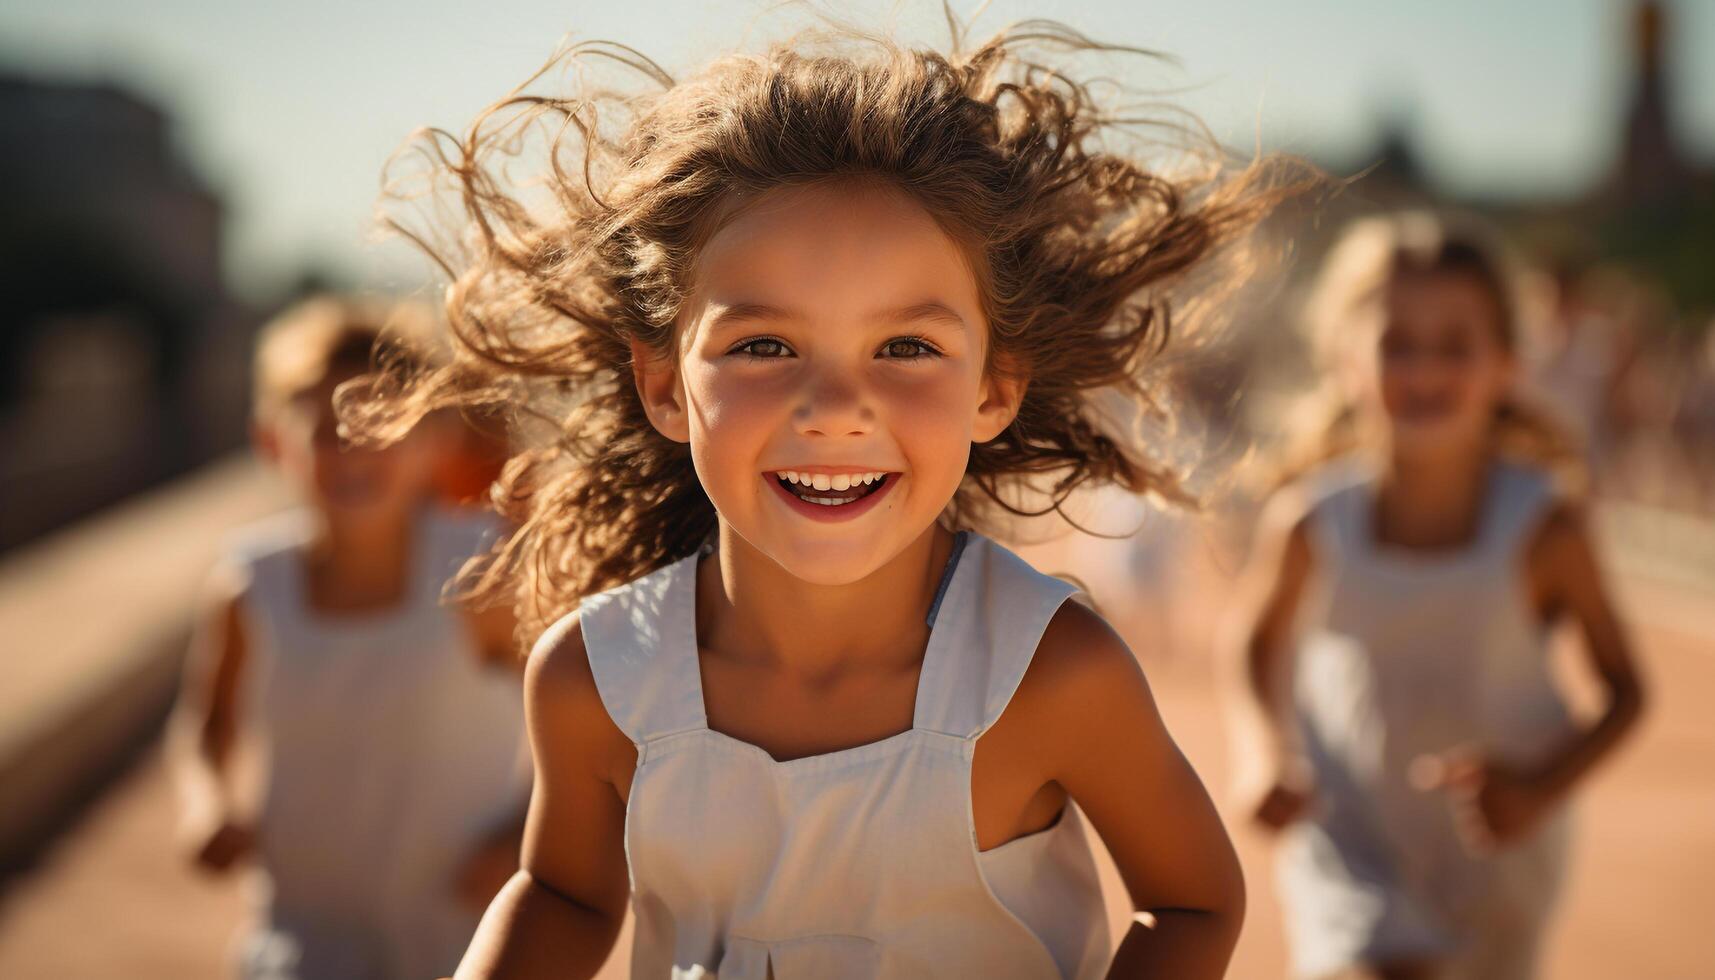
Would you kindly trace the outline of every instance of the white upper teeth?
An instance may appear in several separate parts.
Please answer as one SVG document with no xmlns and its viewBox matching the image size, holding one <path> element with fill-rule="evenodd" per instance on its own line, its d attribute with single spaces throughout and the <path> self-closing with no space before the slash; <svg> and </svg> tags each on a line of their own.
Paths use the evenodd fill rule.
<svg viewBox="0 0 1715 980">
<path fill-rule="evenodd" d="M 829 490 L 842 491 L 858 485 L 870 485 L 886 476 L 885 472 L 844 473 L 835 475 L 820 473 L 815 474 L 796 471 L 777 471 L 777 477 L 790 483 L 807 486 L 817 490 L 825 491 Z"/>
</svg>

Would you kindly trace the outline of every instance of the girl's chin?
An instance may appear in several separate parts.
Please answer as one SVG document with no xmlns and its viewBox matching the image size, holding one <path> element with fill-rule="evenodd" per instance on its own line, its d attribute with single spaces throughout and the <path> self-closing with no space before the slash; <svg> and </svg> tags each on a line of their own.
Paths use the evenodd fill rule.
<svg viewBox="0 0 1715 980">
<path fill-rule="evenodd" d="M 809 533 L 772 521 L 753 536 L 738 528 L 733 529 L 758 551 L 795 578 L 808 584 L 832 587 L 850 585 L 869 578 L 907 550 L 917 535 L 901 533 L 897 538 L 893 531 L 903 531 L 902 526 L 883 529 L 832 526 L 815 528 Z"/>
<path fill-rule="evenodd" d="M 795 578 L 813 585 L 842 586 L 865 580 L 897 558 L 936 524 L 940 511 L 917 515 L 908 513 L 918 498 L 909 478 L 895 479 L 871 497 L 852 507 L 849 517 L 838 509 L 790 498 L 787 492 L 776 486 L 763 486 L 761 499 L 735 500 L 736 508 L 718 508 L 732 533 Z"/>
<path fill-rule="evenodd" d="M 779 566 L 796 578 L 811 584 L 827 586 L 847 585 L 863 580 L 885 565 L 900 549 L 890 547 L 890 542 L 875 534 L 864 535 L 855 533 L 806 535 L 781 533 L 782 529 L 775 528 L 766 551 Z"/>
<path fill-rule="evenodd" d="M 1481 451 L 1485 444 L 1484 434 L 1468 432 L 1461 428 L 1450 426 L 1420 426 L 1395 424 L 1391 436 L 1391 444 L 1395 453 L 1408 456 L 1442 457 L 1447 455 Z"/>
</svg>

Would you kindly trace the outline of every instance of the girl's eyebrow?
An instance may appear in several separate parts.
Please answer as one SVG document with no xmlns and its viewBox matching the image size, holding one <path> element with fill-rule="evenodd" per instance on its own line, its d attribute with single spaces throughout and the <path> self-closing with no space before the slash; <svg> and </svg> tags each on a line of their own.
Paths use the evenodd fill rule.
<svg viewBox="0 0 1715 980">
<path fill-rule="evenodd" d="M 775 321 L 799 319 L 800 315 L 793 311 L 760 303 L 740 302 L 723 306 L 710 318 L 708 327 L 711 332 L 733 324 L 763 321 Z"/>
<path fill-rule="evenodd" d="M 800 320 L 804 318 L 802 314 L 793 310 L 753 302 L 739 302 L 722 307 L 708 320 L 708 330 L 712 332 L 738 324 Z M 967 326 L 965 319 L 949 305 L 934 299 L 897 308 L 878 311 L 868 318 L 876 322 L 901 323 L 926 321 L 939 322 L 963 329 Z"/>
<path fill-rule="evenodd" d="M 882 313 L 876 319 L 888 322 L 900 323 L 918 321 L 930 321 L 943 322 L 962 329 L 967 326 L 965 319 L 953 308 L 939 301 L 931 300 Z"/>
</svg>

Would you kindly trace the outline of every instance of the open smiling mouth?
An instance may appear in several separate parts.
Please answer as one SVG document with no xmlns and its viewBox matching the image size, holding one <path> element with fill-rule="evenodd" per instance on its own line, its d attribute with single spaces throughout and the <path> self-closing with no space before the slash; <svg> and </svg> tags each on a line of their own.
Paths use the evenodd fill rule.
<svg viewBox="0 0 1715 980">
<path fill-rule="evenodd" d="M 833 475 L 808 473 L 795 471 L 778 471 L 772 474 L 786 492 L 806 502 L 829 507 L 839 507 L 853 503 L 879 491 L 893 478 L 892 474 L 879 471 Z"/>
</svg>

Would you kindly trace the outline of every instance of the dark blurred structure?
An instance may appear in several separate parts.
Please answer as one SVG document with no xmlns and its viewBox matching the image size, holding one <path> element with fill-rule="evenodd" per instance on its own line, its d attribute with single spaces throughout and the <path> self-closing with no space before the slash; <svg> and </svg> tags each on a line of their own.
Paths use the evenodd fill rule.
<svg viewBox="0 0 1715 980">
<path fill-rule="evenodd" d="M 257 318 L 229 294 L 220 267 L 223 204 L 173 153 L 169 119 L 162 111 L 111 85 L 56 83 L 0 75 L 0 282 L 0 552 L 190 469 L 239 444 L 245 436 L 246 355 Z"/>
<path fill-rule="evenodd" d="M 1665 45 L 1669 23 L 1660 3 L 1652 0 L 1637 5 L 1633 27 L 1633 79 L 1621 145 L 1607 195 L 1614 206 L 1651 209 L 1673 205 L 1709 189 L 1710 173 L 1698 174 L 1679 148 L 1671 122 L 1671 94 L 1665 80 Z"/>
<path fill-rule="evenodd" d="M 1436 185 L 1418 161 L 1406 117 L 1385 118 L 1376 147 L 1357 160 L 1329 161 L 1334 174 L 1363 174 L 1350 193 L 1366 205 L 1389 207 L 1436 204 L 1463 207 L 1490 215 L 1547 260 L 1622 261 L 1661 281 L 1686 312 L 1715 307 L 1715 278 L 1707 272 L 1715 255 L 1715 164 L 1691 160 L 1674 128 L 1668 66 L 1672 25 L 1671 8 L 1658 0 L 1636 0 L 1616 36 L 1630 47 L 1623 116 L 1614 125 L 1614 150 L 1608 174 L 1572 199 L 1504 198 L 1463 199 Z"/>
</svg>

